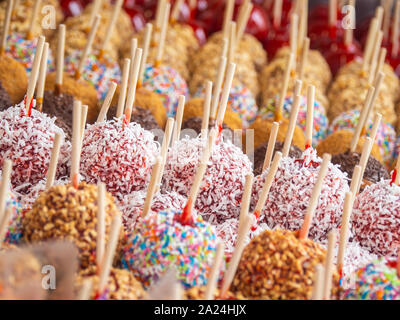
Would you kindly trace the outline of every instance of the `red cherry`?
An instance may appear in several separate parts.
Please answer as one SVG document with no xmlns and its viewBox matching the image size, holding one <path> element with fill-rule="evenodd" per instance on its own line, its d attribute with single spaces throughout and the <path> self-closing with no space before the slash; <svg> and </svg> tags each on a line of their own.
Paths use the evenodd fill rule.
<svg viewBox="0 0 400 320">
<path fill-rule="evenodd" d="M 207 39 L 207 37 L 205 29 L 202 22 L 200 21 L 189 21 L 188 23 L 192 28 L 197 39 L 199 44 L 202 45 L 204 45 Z"/>
<path fill-rule="evenodd" d="M 146 22 L 146 20 L 144 16 L 143 11 L 140 7 L 136 6 L 133 6 L 129 8 L 125 8 L 125 10 L 130 17 L 133 26 L 136 31 L 140 31 L 145 26 Z"/>
<path fill-rule="evenodd" d="M 82 12 L 84 8 L 84 5 L 82 1 L 80 0 L 61 0 L 60 3 L 62 9 L 65 17 L 76 16 L 80 15 Z"/>
<path fill-rule="evenodd" d="M 343 43 L 333 43 L 328 51 L 326 52 L 325 57 L 332 71 L 334 76 L 340 68 L 342 66 L 350 62 L 356 58 L 362 57 L 362 54 L 360 46 L 357 41 L 353 41 L 350 45 L 346 45 Z"/>
</svg>

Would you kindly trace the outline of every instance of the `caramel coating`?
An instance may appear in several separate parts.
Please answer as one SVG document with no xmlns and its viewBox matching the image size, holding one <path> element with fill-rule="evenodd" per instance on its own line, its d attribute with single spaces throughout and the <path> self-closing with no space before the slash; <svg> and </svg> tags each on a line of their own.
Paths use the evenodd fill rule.
<svg viewBox="0 0 400 320">
<path fill-rule="evenodd" d="M 344 153 L 349 149 L 353 135 L 353 131 L 342 129 L 344 130 L 339 130 L 328 136 L 327 138 L 320 142 L 316 148 L 318 155 L 321 156 L 325 153 L 328 153 L 332 155 Z M 375 158 L 382 163 L 382 158 L 379 147 L 374 143 L 371 151 L 371 155 Z M 362 153 L 363 146 L 365 141 L 365 137 L 360 137 L 355 152 Z"/>
<path fill-rule="evenodd" d="M 139 87 L 141 88 L 137 88 L 135 96 L 135 105 L 144 109 L 150 110 L 154 117 L 160 128 L 164 128 L 167 120 L 167 116 L 165 108 L 163 105 L 160 95 L 147 89 L 143 87 Z M 118 85 L 112 101 L 110 109 L 108 113 L 114 115 L 115 115 L 119 97 L 120 90 L 120 86 Z"/>
<path fill-rule="evenodd" d="M 203 113 L 203 109 L 204 99 L 202 98 L 194 98 L 185 103 L 185 105 L 183 117 L 183 121 L 193 117 L 202 117 Z M 232 108 L 227 107 L 224 118 L 224 122 L 227 126 L 233 130 L 238 129 L 242 129 L 242 122 L 238 114 L 231 109 Z"/>
<path fill-rule="evenodd" d="M 106 285 L 106 289 L 108 292 L 108 300 L 142 300 L 146 298 L 147 294 L 139 281 L 134 277 L 133 273 L 128 270 L 124 269 L 111 268 L 109 276 Z M 76 276 L 75 283 L 76 291 L 79 292 L 84 280 L 89 279 L 92 281 L 92 292 L 91 299 L 94 299 L 99 283 L 99 276 L 95 274 L 91 274 L 84 270 Z"/>
<path fill-rule="evenodd" d="M 40 242 L 52 239 L 66 240 L 71 241 L 77 246 L 79 253 L 80 266 L 85 269 L 90 265 L 96 263 L 97 216 L 98 209 L 97 206 L 98 189 L 96 185 L 92 185 L 81 182 L 76 190 L 72 185 L 59 185 L 51 187 L 48 191 L 42 192 L 31 208 L 26 214 L 23 220 L 23 237 L 25 241 L 29 243 Z M 107 244 L 112 218 L 116 215 L 120 213 L 115 204 L 112 195 L 106 192 L 105 239 Z M 122 230 L 120 236 L 120 242 L 125 237 Z"/>
<path fill-rule="evenodd" d="M 251 124 L 250 129 L 254 129 L 254 147 L 257 148 L 266 142 L 268 142 L 269 137 L 272 126 L 274 119 L 266 119 L 258 118 Z M 302 129 L 296 125 L 294 132 L 292 141 L 292 145 L 294 145 L 303 150 L 305 145 L 305 138 L 304 133 Z M 280 124 L 277 136 L 277 141 L 284 142 L 286 137 L 287 129 L 288 131 L 289 119 L 283 118 L 280 122 Z"/>
<path fill-rule="evenodd" d="M 27 90 L 28 83 L 28 79 L 25 68 L 21 63 L 6 55 L 2 54 L 0 57 L 0 81 L 3 87 L 8 93 L 11 100 L 13 104 L 17 104 L 23 100 Z"/>
<path fill-rule="evenodd" d="M 63 83 L 61 89 L 61 93 L 66 93 L 72 95 L 76 99 L 81 101 L 83 105 L 88 105 L 88 111 L 87 120 L 90 124 L 96 121 L 100 109 L 98 105 L 97 93 L 94 86 L 88 82 L 82 79 L 77 80 L 68 74 L 64 73 L 63 78 Z M 56 76 L 55 72 L 47 75 L 46 80 L 45 89 L 54 91 L 55 89 Z"/>
<path fill-rule="evenodd" d="M 295 232 L 284 230 L 280 230 L 272 231 L 268 230 L 253 239 L 245 249 L 238 267 L 232 286 L 232 291 L 235 294 L 241 293 L 245 298 L 251 299 L 272 300 L 301 300 L 310 299 L 313 287 L 315 268 L 318 264 L 323 264 L 325 259 L 326 253 L 322 246 L 308 239 L 303 240 L 299 240 Z M 339 276 L 335 269 L 333 273 L 333 277 L 332 294 L 337 293 L 339 281 Z"/>
</svg>

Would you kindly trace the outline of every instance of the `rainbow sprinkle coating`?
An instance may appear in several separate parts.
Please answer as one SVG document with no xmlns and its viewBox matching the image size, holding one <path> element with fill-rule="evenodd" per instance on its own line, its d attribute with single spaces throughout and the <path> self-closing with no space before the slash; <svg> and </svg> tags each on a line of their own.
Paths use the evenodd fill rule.
<svg viewBox="0 0 400 320">
<path fill-rule="evenodd" d="M 382 120 L 375 139 L 375 143 L 379 146 L 381 154 L 385 163 L 390 166 L 392 161 L 392 152 L 395 148 L 396 133 L 392 125 Z M 360 110 L 352 110 L 343 113 L 338 116 L 334 120 L 331 124 L 328 130 L 328 135 L 336 131 L 343 129 L 355 129 L 357 125 L 360 115 Z M 368 128 L 371 129 L 373 125 L 372 119 L 370 119 Z M 371 133 L 367 132 L 367 136 Z"/>
<path fill-rule="evenodd" d="M 37 38 L 30 40 L 25 39 L 25 37 L 18 33 L 11 33 L 7 39 L 7 43 L 6 52 L 12 56 L 16 60 L 20 62 L 25 68 L 29 76 L 29 74 L 32 68 L 34 56 L 36 51 L 37 42 Z M 48 60 L 47 73 L 55 71 L 55 63 L 49 47 Z"/>
<path fill-rule="evenodd" d="M 95 54 L 91 54 L 87 57 L 82 73 L 82 78 L 94 85 L 97 91 L 98 100 L 103 101 L 107 94 L 111 82 L 120 83 L 121 79 L 121 71 L 118 63 L 106 55 L 100 60 L 99 60 Z M 74 75 L 79 64 L 82 54 L 81 50 L 75 50 L 73 53 L 65 58 L 65 71 L 70 74 Z"/>
<path fill-rule="evenodd" d="M 313 139 L 312 143 L 314 147 L 321 141 L 326 138 L 327 134 L 328 124 L 328 120 L 324 106 L 315 100 L 314 107 Z M 306 126 L 307 106 L 307 101 L 306 97 L 302 97 L 299 111 L 297 121 L 298 126 L 304 130 L 305 130 Z M 265 118 L 272 118 L 274 115 L 276 101 L 270 99 L 269 103 L 260 110 L 260 114 Z M 288 119 L 290 116 L 291 107 L 293 103 L 293 99 L 291 96 L 285 98 L 284 102 L 283 111 L 283 116 Z"/>
<path fill-rule="evenodd" d="M 126 247 L 125 246 L 122 261 L 124 267 L 133 271 L 135 275 L 140 279 L 144 286 L 148 287 L 162 276 L 170 267 L 175 266 L 178 278 L 186 288 L 206 285 L 209 273 L 215 253 L 216 247 L 216 235 L 213 227 L 207 223 L 199 216 L 193 217 L 194 222 L 190 225 L 182 225 L 179 221 L 182 211 L 161 211 L 156 214 L 151 213 L 143 219 L 140 219 L 136 225 Z"/>
<path fill-rule="evenodd" d="M 364 267 L 356 271 L 352 276 L 354 276 L 354 288 L 344 291 L 343 299 L 354 300 L 400 300 L 400 280 L 397 274 L 396 265 L 397 263 L 395 258 L 383 257 L 370 263 Z"/>
<path fill-rule="evenodd" d="M 18 244 L 22 236 L 22 224 L 21 224 L 23 216 L 22 208 L 13 193 L 10 192 L 7 200 L 6 201 L 6 206 L 5 210 L 11 210 L 10 220 L 7 232 L 3 241 L 9 244 Z"/>
<path fill-rule="evenodd" d="M 178 104 L 178 99 L 180 95 L 184 95 L 188 100 L 189 96 L 188 86 L 186 82 L 179 74 L 176 70 L 172 68 L 167 66 L 163 66 L 155 67 L 147 64 L 144 72 L 142 86 L 151 91 L 155 92 L 161 95 L 161 98 L 169 118 L 175 116 Z"/>
<path fill-rule="evenodd" d="M 255 120 L 258 112 L 258 108 L 254 97 L 251 91 L 246 87 L 241 84 L 237 84 L 231 88 L 228 101 L 228 106 L 230 106 L 233 111 L 237 112 L 242 121 L 244 128 L 249 127 L 251 123 Z M 197 97 L 204 97 L 204 88 L 199 88 L 194 96 Z"/>
</svg>

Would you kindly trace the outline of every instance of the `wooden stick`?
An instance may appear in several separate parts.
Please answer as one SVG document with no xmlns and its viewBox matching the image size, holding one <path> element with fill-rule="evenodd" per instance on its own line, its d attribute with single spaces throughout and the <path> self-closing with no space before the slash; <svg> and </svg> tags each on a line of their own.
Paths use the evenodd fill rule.
<svg viewBox="0 0 400 320">
<path fill-rule="evenodd" d="M 276 0 L 274 1 L 273 14 L 273 24 L 275 28 L 275 29 L 279 29 L 281 25 L 282 15 L 282 10 L 283 0 Z"/>
<path fill-rule="evenodd" d="M 227 71 L 225 79 L 220 102 L 217 115 L 216 122 L 217 126 L 219 126 L 219 128 L 222 128 L 223 121 L 228 102 L 230 90 L 231 90 L 234 75 L 236 67 L 236 64 L 232 63 L 230 63 L 227 69 Z"/>
<path fill-rule="evenodd" d="M 375 41 L 376 46 L 375 47 L 372 56 L 371 61 L 369 74 L 369 78 L 368 79 L 369 83 L 372 83 L 374 79 L 375 75 L 375 74 L 379 52 L 382 42 L 383 37 L 383 33 L 382 31 L 378 31 Z"/>
<path fill-rule="evenodd" d="M 323 293 L 324 277 L 324 269 L 322 265 L 320 264 L 318 264 L 315 269 L 315 274 L 313 287 L 312 296 L 311 300 L 322 300 Z"/>
<path fill-rule="evenodd" d="M 283 157 L 288 157 L 296 125 L 299 109 L 301 101 L 301 96 L 297 95 L 294 98 L 293 104 L 291 110 L 289 122 L 283 147 L 282 151 Z"/>
<path fill-rule="evenodd" d="M 329 0 L 329 25 L 332 26 L 336 26 L 337 18 L 337 0 Z"/>
<path fill-rule="evenodd" d="M 40 65 L 39 70 L 38 82 L 36 92 L 36 96 L 37 108 L 40 112 L 42 111 L 43 103 L 44 92 L 45 86 L 45 82 L 47 71 L 48 57 L 49 45 L 46 41 L 44 44 Z"/>
<path fill-rule="evenodd" d="M 102 182 L 98 182 L 98 186 L 97 215 L 97 227 L 96 250 L 96 255 L 97 271 L 99 272 L 102 262 L 104 256 L 105 244 L 105 234 L 106 230 L 105 225 L 105 220 L 106 214 L 105 210 L 106 206 L 106 185 Z"/>
<path fill-rule="evenodd" d="M 355 152 L 362 130 L 364 127 L 365 122 L 368 115 L 367 116 L 370 104 L 371 105 L 375 89 L 372 85 L 368 90 L 364 105 L 360 113 L 359 119 L 352 138 L 350 146 L 350 150 L 351 152 Z"/>
<path fill-rule="evenodd" d="M 56 87 L 58 91 L 58 94 L 62 93 L 61 92 L 61 88 L 63 81 L 64 60 L 65 50 L 65 40 L 66 28 L 65 24 L 60 24 L 59 27 L 58 38 L 57 51 L 57 55 L 56 76 Z"/>
<path fill-rule="evenodd" d="M 0 242 L 2 242 L 7 232 L 10 221 L 13 213 L 12 208 L 8 208 L 4 213 L 1 218 L 0 225 Z"/>
<path fill-rule="evenodd" d="M 111 229 L 109 235 L 109 239 L 104 256 L 100 270 L 99 287 L 98 286 L 99 293 L 103 293 L 108 279 L 109 274 L 114 257 L 115 253 L 122 224 L 121 216 L 117 213 L 112 220 Z"/>
<path fill-rule="evenodd" d="M 384 73 L 380 72 L 377 77 L 374 84 L 375 90 L 371 99 L 371 102 L 368 107 L 368 111 L 363 125 L 364 133 L 367 131 L 369 120 L 374 108 L 375 103 L 379 94 L 380 89 L 384 79 L 385 75 Z"/>
<path fill-rule="evenodd" d="M 76 189 L 79 184 L 79 167 L 80 163 L 81 145 L 81 102 L 75 99 L 73 107 L 73 121 L 72 144 L 71 167 L 71 174 L 70 176 L 71 182 Z"/>
<path fill-rule="evenodd" d="M 91 278 L 85 278 L 87 279 L 83 280 L 82 286 L 79 293 L 78 298 L 78 300 L 88 300 L 90 299 L 93 287 L 93 283 Z"/>
<path fill-rule="evenodd" d="M 299 239 L 307 239 L 309 231 L 315 212 L 316 208 L 318 204 L 319 197 L 322 189 L 323 181 L 327 173 L 331 158 L 331 155 L 327 154 L 324 154 L 322 163 L 320 167 L 319 173 L 311 195 L 310 202 L 305 215 L 304 221 L 299 233 Z"/>
<path fill-rule="evenodd" d="M 180 140 L 180 135 L 182 122 L 185 104 L 185 97 L 184 95 L 180 95 L 178 99 L 178 105 L 176 114 L 175 125 L 175 129 L 173 134 L 172 143 L 176 143 L 175 142 Z"/>
<path fill-rule="evenodd" d="M 114 32 L 115 26 L 121 10 L 123 2 L 123 0 L 117 0 L 114 6 L 109 24 L 108 24 L 105 35 L 104 40 L 100 48 L 99 54 L 99 58 L 101 59 L 109 43 L 112 33 Z"/>
<path fill-rule="evenodd" d="M 83 141 L 85 131 L 87 118 L 88 110 L 88 105 L 82 105 L 81 108 L 81 144 Z"/>
<path fill-rule="evenodd" d="M 315 92 L 315 86 L 311 85 L 309 85 L 307 89 L 307 108 L 306 125 L 305 136 L 306 144 L 306 148 L 307 148 L 312 146 L 313 126 L 313 120 L 314 120 L 313 116 L 314 112 Z"/>
<path fill-rule="evenodd" d="M 248 216 L 249 207 L 251 199 L 252 188 L 254 179 L 254 175 L 251 173 L 247 175 L 246 174 L 245 181 L 243 195 L 242 194 L 241 209 L 239 218 L 238 229 L 238 234 L 239 234 L 244 225 L 244 223 L 246 216 Z"/>
<path fill-rule="evenodd" d="M 225 56 L 221 56 L 220 58 L 215 85 L 213 91 L 211 107 L 210 114 L 212 119 L 215 119 L 221 90 L 227 62 L 227 58 Z M 225 47 L 227 46 L 227 42 L 226 39 L 223 39 Z"/>
<path fill-rule="evenodd" d="M 232 21 L 233 15 L 234 4 L 234 0 L 227 0 L 225 6 L 224 18 L 223 22 L 222 31 L 222 36 L 223 38 L 227 38 L 229 33 L 230 22 Z"/>
<path fill-rule="evenodd" d="M 155 32 L 157 33 L 161 31 L 164 17 L 163 13 L 165 12 L 165 8 L 166 0 L 159 0 L 157 4 L 156 12 L 155 17 Z"/>
<path fill-rule="evenodd" d="M 385 61 L 387 53 L 387 49 L 382 47 L 379 53 L 378 63 L 377 64 L 375 73 L 374 78 L 375 79 L 377 79 L 379 72 L 383 72 L 382 71 Z"/>
<path fill-rule="evenodd" d="M 100 111 L 96 122 L 102 122 L 106 120 L 107 118 L 106 116 L 109 108 L 111 104 L 113 97 L 117 87 L 117 83 L 113 81 L 111 81 L 110 87 L 105 98 Z"/>
<path fill-rule="evenodd" d="M 137 48 L 136 50 L 135 57 L 133 61 L 133 65 L 132 72 L 130 75 L 129 83 L 128 96 L 126 101 L 125 110 L 125 117 L 127 122 L 129 123 L 131 118 L 133 108 L 135 100 L 136 88 L 137 88 L 138 76 L 142 54 L 142 50 L 141 48 Z"/>
<path fill-rule="evenodd" d="M 124 61 L 120 89 L 118 103 L 116 113 L 116 118 L 120 118 L 122 117 L 125 104 L 126 97 L 128 84 L 128 80 L 130 71 L 130 64 L 131 60 L 125 57 Z"/>
<path fill-rule="evenodd" d="M 291 52 L 294 56 L 293 64 L 296 65 L 297 53 L 298 46 L 297 42 L 298 36 L 298 28 L 299 18 L 297 14 L 293 13 L 291 16 L 290 29 L 290 50 Z"/>
<path fill-rule="evenodd" d="M 240 43 L 238 42 L 241 41 L 251 13 L 253 8 L 253 4 L 250 2 L 248 2 L 244 4 L 243 15 L 242 15 L 240 20 L 238 20 L 237 25 L 237 30 L 236 43 Z"/>
<path fill-rule="evenodd" d="M 290 74 L 292 69 L 295 56 L 293 53 L 290 53 L 286 67 L 284 75 L 283 83 L 282 85 L 278 103 L 277 107 L 275 110 L 275 121 L 280 122 L 282 118 L 282 114 L 283 108 L 284 103 L 288 87 L 290 78 Z"/>
<path fill-rule="evenodd" d="M 96 15 L 92 24 L 91 23 L 91 28 L 89 33 L 87 42 L 78 65 L 77 69 L 75 73 L 75 77 L 76 79 L 80 79 L 86 60 L 90 53 L 92 48 L 93 43 L 95 36 L 96 35 L 100 20 L 100 15 Z"/>
<path fill-rule="evenodd" d="M 398 56 L 399 48 L 399 33 L 400 13 L 400 0 L 397 0 L 395 6 L 394 16 L 392 30 L 392 48 L 391 55 L 392 57 L 396 57 Z"/>
<path fill-rule="evenodd" d="M 344 32 L 344 43 L 346 46 L 350 46 L 353 42 L 353 29 L 351 28 L 346 28 Z M 348 3 L 348 5 L 354 8 L 355 8 L 355 0 L 349 0 Z M 354 19 L 355 19 L 355 11 L 354 11 L 351 18 Z"/>
<path fill-rule="evenodd" d="M 272 158 L 278 132 L 279 128 L 279 123 L 277 122 L 273 122 L 270 133 L 269 139 L 265 156 L 262 170 L 263 172 L 268 168 L 269 168 Z"/>
<path fill-rule="evenodd" d="M 89 25 L 89 26 L 93 26 L 93 24 L 97 15 L 98 15 L 102 2 L 102 0 L 94 0 L 94 3 L 90 14 Z"/>
<path fill-rule="evenodd" d="M 208 135 L 207 134 L 209 123 L 210 111 L 211 105 L 212 91 L 212 87 L 213 85 L 211 81 L 206 81 L 205 90 L 205 95 L 204 99 L 203 108 L 202 122 L 201 131 L 204 136 Z"/>
<path fill-rule="evenodd" d="M 135 58 L 136 50 L 138 47 L 138 42 L 137 38 L 133 38 L 131 39 L 130 54 L 130 61 L 131 61 L 129 73 L 129 76 L 130 78 L 133 72 L 133 67 L 134 63 L 133 63 Z"/>
<path fill-rule="evenodd" d="M 48 190 L 54 183 L 56 172 L 59 156 L 60 149 L 62 140 L 62 136 L 61 133 L 56 132 L 54 138 L 53 147 L 51 152 L 50 161 L 46 176 L 46 181 L 45 190 Z"/>
<path fill-rule="evenodd" d="M 279 152 L 276 152 L 270 169 L 268 173 L 264 183 L 260 194 L 254 210 L 254 214 L 256 217 L 258 219 L 266 202 L 267 201 L 269 192 L 273 182 L 280 163 L 282 157 L 282 153 L 278 151 Z"/>
<path fill-rule="evenodd" d="M 162 27 L 160 35 L 160 39 L 157 50 L 156 55 L 155 65 L 158 66 L 162 61 L 165 43 L 167 33 L 168 25 L 168 20 L 170 12 L 170 7 L 171 7 L 170 3 L 166 3 L 165 8 Z"/>
<path fill-rule="evenodd" d="M 370 64 L 370 60 L 374 49 L 374 45 L 376 34 L 378 31 L 378 20 L 377 18 L 373 18 L 370 25 L 366 41 L 366 44 L 364 49 L 363 60 L 362 69 L 365 73 L 367 71 Z"/>
<path fill-rule="evenodd" d="M 202 157 L 196 172 L 189 194 L 188 199 L 188 203 L 192 210 L 199 191 L 201 183 L 205 174 L 208 164 L 212 155 L 213 146 L 215 142 L 216 134 L 215 129 L 211 129 L 207 142 L 203 150 Z"/>
<path fill-rule="evenodd" d="M 387 38 L 389 35 L 389 30 L 391 18 L 391 13 L 393 6 L 393 0 L 386 0 L 384 4 L 384 13 L 383 24 L 383 28 L 382 28 L 385 40 L 389 40 Z"/>
<path fill-rule="evenodd" d="M 41 3 L 41 0 L 35 0 L 34 6 L 32 12 L 30 19 L 30 21 L 27 36 L 27 40 L 32 40 L 35 28 L 35 23 L 38 16 Z"/>
<path fill-rule="evenodd" d="M 205 291 L 204 300 L 213 300 L 214 296 L 215 290 L 217 286 L 218 277 L 220 272 L 220 269 L 224 255 L 224 247 L 225 247 L 223 243 L 219 242 L 217 245 L 215 257 L 213 263 L 207 283 L 206 289 Z"/>
<path fill-rule="evenodd" d="M 181 7 L 184 1 L 185 0 L 177 0 L 174 5 L 172 9 L 171 15 L 170 18 L 171 23 L 175 23 L 179 19 L 179 15 Z"/>
<path fill-rule="evenodd" d="M 26 105 L 25 105 L 28 116 L 30 115 L 30 112 L 34 93 L 38 77 L 40 64 L 45 40 L 45 36 L 40 36 L 37 45 L 32 68 L 28 83 L 27 93 L 26 98 Z"/>
<path fill-rule="evenodd" d="M 0 54 L 4 54 L 7 44 L 7 40 L 8 32 L 10 27 L 10 23 L 13 6 L 14 0 L 8 0 L 7 7 L 5 14 L 5 18 L 4 18 L 2 34 L 1 41 Z"/>
<path fill-rule="evenodd" d="M 336 264 L 340 272 L 340 274 L 344 264 L 344 262 L 345 252 L 348 241 L 348 233 L 353 204 L 354 200 L 353 194 L 351 191 L 346 193 L 344 205 L 342 218 L 341 222 L 340 239 L 337 260 L 337 264 Z"/>
<path fill-rule="evenodd" d="M 373 120 L 373 125 L 369 135 L 374 143 L 375 139 L 377 132 L 379 128 L 382 117 L 383 116 L 379 113 L 376 113 Z"/>
<path fill-rule="evenodd" d="M 228 66 L 231 62 L 232 64 L 235 60 L 236 41 L 236 22 L 232 21 L 230 24 L 229 44 L 228 57 Z"/>
<path fill-rule="evenodd" d="M 168 118 L 167 121 L 166 125 L 163 139 L 161 149 L 160 155 L 162 159 L 162 164 L 160 169 L 160 173 L 158 179 L 158 181 L 156 185 L 156 189 L 155 193 L 158 192 L 161 185 L 162 178 L 164 169 L 166 162 L 168 150 L 170 143 L 174 127 L 174 119 L 172 118 Z"/>
<path fill-rule="evenodd" d="M 360 165 L 356 165 L 354 168 L 350 186 L 350 191 L 354 197 L 357 196 L 359 181 L 360 183 L 360 179 L 362 179 L 361 175 L 362 171 L 362 167 Z"/>
<path fill-rule="evenodd" d="M 6 206 L 6 203 L 9 196 L 10 184 L 10 178 L 12 170 L 12 161 L 6 158 L 3 162 L 2 175 L 2 179 L 0 185 L 0 218 L 1 216 L 0 222 L 6 214 L 5 210 Z"/>
<path fill-rule="evenodd" d="M 364 174 L 365 168 L 368 161 L 371 150 L 373 145 L 373 140 L 370 138 L 372 137 L 367 137 L 364 143 L 363 148 L 360 159 L 359 164 L 361 168 L 361 172 L 359 182 L 358 180 L 358 185 L 356 191 L 356 195 L 359 192 Z"/>
<path fill-rule="evenodd" d="M 221 298 L 225 297 L 230 287 L 232 282 L 242 255 L 244 249 L 246 245 L 245 242 L 246 238 L 251 226 L 253 219 L 247 214 L 244 219 L 243 226 L 238 234 L 237 238 L 237 242 L 231 259 L 229 263 L 228 268 L 224 275 L 221 292 Z M 248 212 L 248 207 L 247 210 Z"/>
<path fill-rule="evenodd" d="M 308 63 L 308 56 L 310 44 L 310 39 L 307 37 L 306 37 L 303 42 L 302 51 L 301 61 L 299 67 L 299 80 L 304 81 L 304 76 L 306 64 Z"/>
<path fill-rule="evenodd" d="M 325 263 L 325 275 L 324 282 L 323 299 L 326 300 L 330 300 L 331 298 L 332 279 L 334 264 L 333 266 L 334 250 L 336 245 L 337 233 L 335 229 L 333 229 L 329 232 L 328 237 L 328 248 Z"/>
<path fill-rule="evenodd" d="M 143 43 L 143 51 L 141 63 L 139 73 L 139 77 L 138 84 L 140 84 L 141 85 L 146 67 L 146 64 L 149 52 L 149 49 L 151 41 L 152 32 L 153 26 L 151 23 L 147 23 L 145 29 L 145 33 Z"/>
<path fill-rule="evenodd" d="M 147 216 L 151 208 L 152 201 L 155 193 L 156 193 L 156 188 L 160 173 L 160 171 L 162 164 L 162 159 L 159 155 L 156 160 L 155 164 L 153 165 L 150 182 L 147 191 L 143 209 L 142 216 L 143 217 Z"/>
<path fill-rule="evenodd" d="M 375 17 L 377 18 L 378 24 L 378 30 L 381 30 L 382 29 L 382 25 L 384 12 L 384 8 L 382 6 L 378 6 L 380 7 L 377 7 L 375 13 Z"/>
</svg>

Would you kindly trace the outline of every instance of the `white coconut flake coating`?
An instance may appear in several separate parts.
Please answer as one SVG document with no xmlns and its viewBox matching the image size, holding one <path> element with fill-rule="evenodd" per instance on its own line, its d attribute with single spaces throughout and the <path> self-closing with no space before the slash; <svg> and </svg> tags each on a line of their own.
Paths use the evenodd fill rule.
<svg viewBox="0 0 400 320">
<path fill-rule="evenodd" d="M 322 159 L 316 156 L 316 149 L 308 148 L 303 154 L 301 159 L 295 159 L 287 157 L 282 158 L 269 193 L 268 198 L 260 215 L 259 221 L 265 223 L 271 228 L 275 228 L 286 229 L 294 231 L 299 229 L 303 224 L 306 211 L 309 204 L 311 195 L 319 173 L 320 166 Z M 340 170 L 337 165 L 329 164 L 327 173 L 324 179 L 321 192 L 309 232 L 309 237 L 315 241 L 320 241 L 326 238 L 327 234 L 331 229 L 339 227 L 341 219 L 345 195 L 349 190 L 347 175 Z M 251 203 L 251 208 L 255 207 L 264 183 L 268 170 L 261 175 L 256 177 L 253 187 L 253 195 Z"/>
<path fill-rule="evenodd" d="M 26 116 L 25 110 L 23 101 L 19 104 L 0 113 L 0 165 L 2 168 L 4 159 L 10 159 L 13 163 L 11 178 L 11 183 L 14 191 L 21 194 L 28 194 L 33 186 L 45 177 L 49 166 L 51 153 L 53 146 L 54 137 L 56 132 L 62 134 L 62 141 L 57 169 L 56 177 L 68 175 L 69 159 L 71 151 L 71 146 L 69 142 L 64 140 L 65 135 L 62 129 L 55 125 L 55 118 L 51 118 L 44 114 L 32 108 L 31 116 Z M 33 106 L 35 106 L 35 100 Z"/>
<path fill-rule="evenodd" d="M 240 213 L 240 206 L 244 185 L 246 175 L 252 173 L 252 165 L 247 155 L 243 154 L 242 150 L 235 146 L 230 142 L 220 141 L 218 144 L 214 145 L 213 152 L 206 170 L 195 205 L 196 210 L 202 215 L 203 219 L 213 224 L 218 224 L 230 218 L 238 218 Z M 205 143 L 204 139 L 199 136 L 193 139 L 185 138 L 175 143 L 169 151 L 165 168 L 162 187 L 163 191 L 174 191 L 186 196 L 188 195 L 200 160 Z"/>
<path fill-rule="evenodd" d="M 360 242 L 361 246 L 367 249 L 371 252 L 380 256 L 396 254 L 397 250 L 400 246 L 400 187 L 394 184 L 390 185 L 390 180 L 383 180 L 375 184 L 366 187 L 356 198 L 353 209 L 351 222 L 355 239 Z"/>
<path fill-rule="evenodd" d="M 225 257 L 230 259 L 234 251 L 237 242 L 238 234 L 239 220 L 234 218 L 229 219 L 218 225 L 216 225 L 216 230 L 217 238 L 223 242 L 225 246 Z M 271 229 L 264 223 L 258 224 L 256 230 L 250 230 L 245 239 L 246 246 L 253 238 L 261 233 L 266 230 Z"/>
<path fill-rule="evenodd" d="M 46 179 L 43 179 L 33 186 L 32 187 L 29 194 L 25 195 L 20 195 L 19 194 L 21 207 L 24 209 L 29 209 L 31 208 L 33 204 L 42 192 L 45 191 L 46 183 Z M 63 177 L 54 181 L 53 186 L 60 185 L 64 185 L 69 183 L 69 178 L 67 177 Z"/>
<path fill-rule="evenodd" d="M 345 253 L 342 270 L 342 276 L 343 280 L 342 285 L 343 288 L 347 289 L 350 284 L 349 276 L 358 269 L 363 267 L 372 261 L 378 258 L 378 256 L 361 247 L 359 243 L 355 241 L 351 241 L 350 239 L 352 236 L 350 233 L 349 240 L 346 247 Z M 336 245 L 334 249 L 334 258 L 333 260 L 336 265 L 338 255 L 340 238 L 338 236 Z M 324 246 L 327 250 L 328 241 L 326 239 L 319 243 Z"/>
<path fill-rule="evenodd" d="M 146 197 L 147 191 L 137 191 L 123 197 L 118 206 L 122 213 L 122 219 L 125 230 L 129 233 L 133 231 L 135 226 L 137 222 L 140 218 L 144 205 Z M 163 193 L 157 192 L 153 197 L 150 212 L 157 213 L 161 211 L 173 210 L 174 211 L 181 211 L 185 206 L 187 202 L 187 198 L 175 192 L 169 192 Z M 192 214 L 196 214 L 195 210 Z"/>
<path fill-rule="evenodd" d="M 126 195 L 146 188 L 150 178 L 152 167 L 159 152 L 159 145 L 154 140 L 154 136 L 151 132 L 144 129 L 138 124 L 133 122 L 126 124 L 120 119 L 109 120 L 91 125 L 88 125 L 84 136 L 82 148 L 80 171 L 87 183 L 96 184 L 99 180 L 105 183 L 108 191 L 120 200 Z"/>
</svg>

